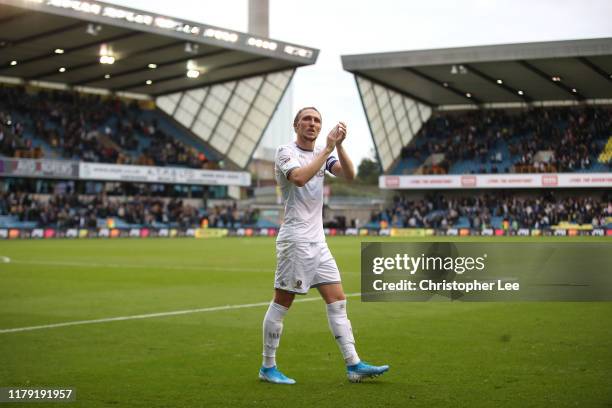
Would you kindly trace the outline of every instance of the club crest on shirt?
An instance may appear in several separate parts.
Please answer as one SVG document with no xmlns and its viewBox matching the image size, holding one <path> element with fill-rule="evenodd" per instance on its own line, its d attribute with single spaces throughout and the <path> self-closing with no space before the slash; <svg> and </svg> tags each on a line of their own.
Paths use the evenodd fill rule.
<svg viewBox="0 0 612 408">
<path fill-rule="evenodd" d="M 302 281 L 301 280 L 297 280 L 295 283 L 294 288 L 297 289 L 301 289 L 302 285 Z"/>
</svg>

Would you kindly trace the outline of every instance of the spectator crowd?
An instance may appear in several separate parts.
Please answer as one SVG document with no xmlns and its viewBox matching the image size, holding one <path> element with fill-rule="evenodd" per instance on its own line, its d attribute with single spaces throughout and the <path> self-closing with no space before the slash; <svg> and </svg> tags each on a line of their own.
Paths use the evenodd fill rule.
<svg viewBox="0 0 612 408">
<path fill-rule="evenodd" d="M 468 227 L 474 229 L 493 228 L 495 220 L 509 228 L 546 228 L 565 222 L 577 224 L 589 224 L 596 228 L 606 226 L 612 218 L 612 197 L 608 191 L 600 195 L 556 197 L 554 193 L 548 192 L 536 197 L 522 197 L 502 192 L 472 196 L 453 196 L 441 194 L 433 194 L 416 200 L 403 196 L 395 196 L 392 205 L 385 209 L 371 213 L 369 227 L 432 228 Z M 193 205 L 194 201 L 177 197 L 133 196 L 110 197 L 105 194 L 95 195 L 81 195 L 72 193 L 45 195 L 36 195 L 23 192 L 0 192 L 0 216 L 10 216 L 21 222 L 33 222 L 38 227 L 67 228 L 95 228 L 109 219 L 119 220 L 126 224 L 153 227 L 240 227 L 256 225 L 260 217 L 258 209 L 240 209 L 236 202 L 208 207 Z"/>
<path fill-rule="evenodd" d="M 127 224 L 135 224 L 141 226 L 166 226 L 187 228 L 204 226 L 213 227 L 233 227 L 254 225 L 259 217 L 259 210 L 239 210 L 235 202 L 227 205 L 217 205 L 207 209 L 189 204 L 179 198 L 171 198 L 165 199 L 158 197 L 136 196 L 124 198 L 110 198 L 105 195 L 85 196 L 74 194 L 52 195 L 43 197 L 21 192 L 0 192 L 0 215 L 15 217 L 19 222 L 35 222 L 37 227 L 68 228 L 96 228 L 101 220 L 104 224 L 109 219 L 120 220 Z"/>
<path fill-rule="evenodd" d="M 423 173 L 448 173 L 452 165 L 460 161 L 474 161 L 481 164 L 481 168 L 473 172 L 486 172 L 487 164 L 492 172 L 570 172 L 589 169 L 596 160 L 607 140 L 612 134 L 612 109 L 608 107 L 591 107 L 540 108 L 511 113 L 507 111 L 493 109 L 463 113 L 447 113 L 437 114 L 426 122 L 414 142 L 403 148 L 401 154 L 402 159 L 415 158 L 420 163 L 433 154 L 443 154 L 444 158 L 441 162 L 423 168 Z M 511 159 L 510 165 L 500 166 L 504 162 L 501 150 L 503 143 L 507 146 Z"/>
<path fill-rule="evenodd" d="M 127 102 L 114 98 L 60 91 L 48 91 L 28 92 L 22 87 L 0 87 L 0 133 L 4 140 L 0 140 L 0 153 L 10 157 L 21 157 L 40 158 L 43 154 L 42 149 L 32 147 L 32 139 L 24 137 L 26 132 L 43 141 L 62 158 L 94 162 L 152 165 L 158 166 L 175 165 L 197 168 L 215 168 L 217 164 L 209 160 L 204 153 L 161 130 L 155 118 L 148 120 L 143 119 L 143 111 L 135 101 Z"/>
<path fill-rule="evenodd" d="M 469 227 L 475 229 L 490 228 L 495 217 L 511 228 L 545 228 L 564 222 L 580 224 L 590 224 L 594 227 L 606 226 L 608 217 L 612 217 L 612 197 L 607 192 L 598 197 L 590 196 L 586 197 L 580 196 L 557 197 L 549 191 L 538 197 L 522 197 L 502 192 L 497 192 L 478 196 L 452 197 L 440 194 L 429 195 L 421 199 L 414 200 L 401 196 L 394 196 L 393 205 L 382 211 L 372 213 L 370 221 L 374 223 L 382 223 L 391 227 L 409 227 L 444 228 L 456 226 L 462 216 L 469 223 Z"/>
</svg>

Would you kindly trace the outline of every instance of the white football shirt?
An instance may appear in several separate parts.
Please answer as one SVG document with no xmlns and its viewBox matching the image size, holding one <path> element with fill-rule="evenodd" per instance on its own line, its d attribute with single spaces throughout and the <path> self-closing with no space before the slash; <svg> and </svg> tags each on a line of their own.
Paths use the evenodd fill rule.
<svg viewBox="0 0 612 408">
<path fill-rule="evenodd" d="M 327 158 L 326 163 L 309 182 L 302 187 L 298 187 L 289 181 L 288 177 L 291 171 L 309 164 L 322 151 L 323 147 L 315 147 L 314 152 L 302 149 L 295 143 L 279 146 L 276 152 L 275 163 L 275 178 L 281 190 L 285 208 L 284 220 L 277 237 L 277 241 L 309 242 L 325 242 L 322 219 L 323 197 L 323 187 L 325 170 L 330 172 L 337 158 L 331 155 Z"/>
</svg>

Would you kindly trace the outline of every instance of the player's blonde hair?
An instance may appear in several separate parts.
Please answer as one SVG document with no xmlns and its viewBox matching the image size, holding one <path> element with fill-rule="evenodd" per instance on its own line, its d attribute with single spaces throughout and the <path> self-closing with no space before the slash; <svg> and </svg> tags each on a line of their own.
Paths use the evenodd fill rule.
<svg viewBox="0 0 612 408">
<path fill-rule="evenodd" d="M 310 106 L 308 107 L 304 107 L 299 110 L 296 115 L 294 119 L 293 124 L 294 128 L 296 127 L 300 117 L 303 111 L 310 109 L 315 110 L 320 116 L 322 120 L 322 116 L 321 114 L 318 110 L 317 108 Z"/>
</svg>

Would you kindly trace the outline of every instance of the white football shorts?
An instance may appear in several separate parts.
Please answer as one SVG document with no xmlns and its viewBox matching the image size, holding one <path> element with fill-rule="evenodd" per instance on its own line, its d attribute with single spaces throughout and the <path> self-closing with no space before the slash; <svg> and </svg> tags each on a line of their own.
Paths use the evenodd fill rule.
<svg viewBox="0 0 612 408">
<path fill-rule="evenodd" d="M 322 242 L 311 243 L 305 242 L 296 242 L 282 241 L 276 243 L 277 259 L 277 265 L 275 273 L 275 288 L 299 294 L 306 294 L 311 287 L 315 287 L 327 284 L 340 283 L 341 281 L 340 274 L 336 263 L 326 243 Z"/>
</svg>

